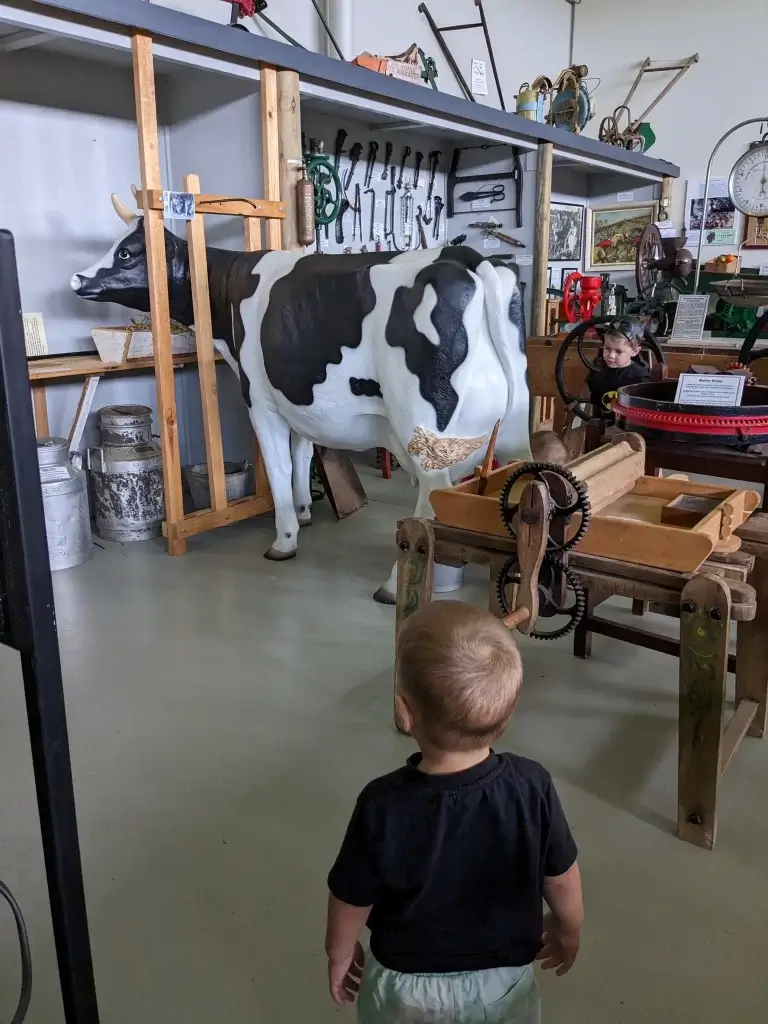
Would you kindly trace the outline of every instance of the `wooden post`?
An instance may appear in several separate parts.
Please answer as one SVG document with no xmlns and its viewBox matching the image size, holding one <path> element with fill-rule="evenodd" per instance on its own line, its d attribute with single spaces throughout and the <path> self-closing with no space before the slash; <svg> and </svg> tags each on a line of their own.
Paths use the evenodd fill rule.
<svg viewBox="0 0 768 1024">
<path fill-rule="evenodd" d="M 709 849 L 714 846 L 717 827 L 717 794 L 720 775 L 726 676 L 727 676 L 731 599 L 727 583 L 721 578 L 700 572 L 687 583 L 681 594 L 679 683 L 678 828 L 678 835 L 681 839 Z"/>
<path fill-rule="evenodd" d="M 269 200 L 280 201 L 280 145 L 278 121 L 277 76 L 276 68 L 262 64 L 260 74 L 262 150 L 262 157 L 264 184 L 264 197 Z M 266 235 L 266 249 L 277 250 L 282 248 L 281 233 L 281 221 L 276 219 L 265 219 Z"/>
<path fill-rule="evenodd" d="M 48 416 L 46 390 L 44 385 L 33 385 L 31 387 L 33 404 L 36 436 L 38 439 L 48 437 L 50 432 Z"/>
<path fill-rule="evenodd" d="M 183 517 L 183 500 L 177 416 L 171 342 L 170 319 L 164 227 L 161 211 L 151 209 L 149 190 L 162 188 L 160 166 L 154 72 L 151 35 L 135 29 L 132 33 L 132 55 L 142 191 L 142 199 L 150 297 L 155 370 L 158 402 L 158 428 L 161 440 L 166 514 L 166 530 L 169 554 L 183 554 L 186 549 L 186 539 L 177 532 Z"/>
<path fill-rule="evenodd" d="M 534 258 L 532 300 L 531 331 L 533 336 L 540 337 L 544 335 L 546 326 L 546 309 L 548 277 L 550 214 L 552 185 L 553 143 L 540 143 L 538 147 L 534 239 Z"/>
<path fill-rule="evenodd" d="M 403 522 L 397 533 L 398 556 L 395 641 L 403 622 L 422 606 L 431 601 L 432 595 L 435 539 L 432 524 L 426 519 L 409 518 Z M 395 700 L 394 719 L 399 732 L 405 732 Z M 398 663 L 396 651 L 395 658 L 395 696 L 397 693 Z"/>
<path fill-rule="evenodd" d="M 297 250 L 302 248 L 298 240 L 298 223 L 296 197 L 296 186 L 301 177 L 302 145 L 299 88 L 299 74 L 293 71 L 281 70 L 277 72 L 277 105 L 278 115 L 280 195 L 286 207 L 286 215 L 282 225 L 282 248 L 288 250 Z"/>
<path fill-rule="evenodd" d="M 211 310 L 203 214 L 196 214 L 187 224 L 187 235 L 199 378 L 211 507 L 215 511 L 225 510 L 227 503 L 223 448 L 217 386 L 215 352 L 213 344 Z M 184 191 L 200 195 L 200 182 L 197 174 L 187 174 L 184 178 Z"/>
<path fill-rule="evenodd" d="M 768 720 L 768 558 L 758 554 L 755 560 L 755 566 L 747 582 L 755 588 L 756 600 L 756 617 L 751 621 L 739 623 L 736 662 L 735 697 L 737 708 L 742 700 L 747 699 L 757 702 L 758 707 L 747 734 L 759 738 L 764 737 Z"/>
</svg>

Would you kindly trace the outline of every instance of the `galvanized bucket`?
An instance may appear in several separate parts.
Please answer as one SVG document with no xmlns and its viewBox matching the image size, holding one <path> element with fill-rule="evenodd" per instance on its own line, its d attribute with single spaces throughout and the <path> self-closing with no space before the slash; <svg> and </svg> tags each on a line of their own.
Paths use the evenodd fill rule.
<svg viewBox="0 0 768 1024">
<path fill-rule="evenodd" d="M 151 432 L 152 409 L 142 405 L 116 405 L 101 408 L 98 414 L 102 445 L 107 446 L 132 446 L 150 443 L 152 439 Z"/>
<path fill-rule="evenodd" d="M 93 550 L 87 492 L 87 480 L 82 468 L 82 459 L 78 453 L 73 453 L 70 461 L 66 438 L 38 438 L 37 447 L 50 566 L 52 571 L 73 567 L 84 563 L 91 557 Z"/>
<path fill-rule="evenodd" d="M 211 498 L 207 463 L 201 463 L 185 468 L 184 473 L 192 499 L 195 510 L 200 511 L 211 508 Z M 251 463 L 246 462 L 224 462 L 226 495 L 228 502 L 243 498 L 246 494 L 248 473 Z"/>
</svg>

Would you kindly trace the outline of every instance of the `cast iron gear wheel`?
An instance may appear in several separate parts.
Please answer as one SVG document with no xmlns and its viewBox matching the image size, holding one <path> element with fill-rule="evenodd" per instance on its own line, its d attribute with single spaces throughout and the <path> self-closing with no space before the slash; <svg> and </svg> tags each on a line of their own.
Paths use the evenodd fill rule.
<svg viewBox="0 0 768 1024">
<path fill-rule="evenodd" d="M 578 576 L 565 564 L 557 554 L 546 553 L 539 574 L 539 618 L 550 618 L 560 615 L 568 615 L 569 621 L 563 626 L 550 632 L 533 629 L 528 635 L 535 639 L 552 640 L 561 638 L 573 631 L 582 620 L 586 611 L 586 594 Z M 520 582 L 521 574 L 517 556 L 511 556 L 502 568 L 496 582 L 496 588 L 499 605 L 506 615 L 511 611 L 506 595 L 507 587 Z M 572 604 L 568 607 L 561 606 L 554 599 L 553 588 L 558 571 L 566 577 L 566 595 L 569 590 L 573 597 Z"/>
<path fill-rule="evenodd" d="M 562 506 L 554 500 L 548 487 L 550 502 L 550 521 L 556 517 L 570 517 L 578 511 L 581 511 L 581 522 L 573 537 L 563 543 L 556 542 L 550 535 L 547 540 L 547 553 L 565 552 L 575 546 L 587 532 L 591 517 L 591 509 L 586 486 L 570 470 L 556 464 L 541 462 L 530 462 L 522 465 L 512 473 L 505 483 L 500 494 L 501 517 L 511 536 L 516 539 L 514 524 L 514 517 L 518 508 L 517 504 L 510 505 L 509 496 L 515 483 L 523 477 L 530 476 L 547 485 L 547 475 L 559 477 L 567 483 L 574 493 L 574 499 L 568 505 Z"/>
</svg>

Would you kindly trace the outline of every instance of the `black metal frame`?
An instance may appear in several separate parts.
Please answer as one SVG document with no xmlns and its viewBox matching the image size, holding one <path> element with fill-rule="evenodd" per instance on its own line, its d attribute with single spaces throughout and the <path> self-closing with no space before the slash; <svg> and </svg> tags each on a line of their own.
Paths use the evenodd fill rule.
<svg viewBox="0 0 768 1024">
<path fill-rule="evenodd" d="M 0 231 L 0 604 L 2 611 L 0 642 L 17 650 L 21 659 L 30 738 L 53 927 L 66 1024 L 99 1024 L 82 874 L 55 613 L 36 449 L 36 445 L 13 236 L 7 231 Z"/>
</svg>

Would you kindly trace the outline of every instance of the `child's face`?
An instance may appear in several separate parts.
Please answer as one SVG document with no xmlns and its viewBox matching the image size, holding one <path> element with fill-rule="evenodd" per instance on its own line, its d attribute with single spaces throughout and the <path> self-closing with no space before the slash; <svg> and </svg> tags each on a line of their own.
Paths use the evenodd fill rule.
<svg viewBox="0 0 768 1024">
<path fill-rule="evenodd" d="M 639 346 L 635 343 L 629 341 L 624 335 L 611 333 L 605 335 L 602 353 L 604 362 L 610 368 L 626 368 L 639 350 Z"/>
</svg>

